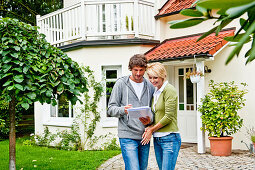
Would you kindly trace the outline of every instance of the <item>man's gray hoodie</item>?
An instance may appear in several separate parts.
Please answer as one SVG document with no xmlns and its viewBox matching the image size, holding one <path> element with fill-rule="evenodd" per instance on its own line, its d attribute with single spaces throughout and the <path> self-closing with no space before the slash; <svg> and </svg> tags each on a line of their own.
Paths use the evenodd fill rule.
<svg viewBox="0 0 255 170">
<path fill-rule="evenodd" d="M 115 84 L 112 91 L 111 96 L 109 100 L 107 115 L 109 117 L 117 117 L 119 118 L 118 125 L 118 137 L 121 138 L 128 138 L 132 139 L 141 140 L 145 127 L 138 118 L 129 118 L 127 114 L 125 113 L 124 108 L 126 105 L 131 104 L 133 108 L 144 106 L 151 106 L 151 102 L 154 91 L 154 87 L 153 86 L 149 81 L 144 78 L 143 80 L 144 84 L 144 87 L 142 92 L 141 99 L 139 100 L 136 94 L 134 89 L 131 84 L 129 78 L 129 76 L 125 76 L 118 79 Z"/>
</svg>

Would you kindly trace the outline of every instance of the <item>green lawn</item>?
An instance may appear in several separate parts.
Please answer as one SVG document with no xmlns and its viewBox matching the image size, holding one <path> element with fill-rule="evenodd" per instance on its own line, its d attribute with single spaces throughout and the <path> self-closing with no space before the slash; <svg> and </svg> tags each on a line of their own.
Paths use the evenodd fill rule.
<svg viewBox="0 0 255 170">
<path fill-rule="evenodd" d="M 77 151 L 71 151 L 59 150 L 51 148 L 42 147 L 34 146 L 23 146 L 18 138 L 16 146 L 16 166 L 17 170 L 23 168 L 24 170 L 29 169 L 87 169 L 95 169 L 100 166 L 103 162 L 112 157 L 116 155 L 121 153 L 121 151 L 85 151 L 81 152 Z M 8 140 L 4 141 L 0 141 L 0 150 L 1 152 L 0 157 L 0 170 L 8 169 L 9 157 L 8 149 L 9 141 Z"/>
</svg>

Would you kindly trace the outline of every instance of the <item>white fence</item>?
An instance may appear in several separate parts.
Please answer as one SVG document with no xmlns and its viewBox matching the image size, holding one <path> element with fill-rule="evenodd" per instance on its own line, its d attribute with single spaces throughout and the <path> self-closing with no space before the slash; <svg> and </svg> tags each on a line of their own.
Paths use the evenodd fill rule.
<svg viewBox="0 0 255 170">
<path fill-rule="evenodd" d="M 46 35 L 47 41 L 54 45 L 62 45 L 79 40 L 87 40 L 110 39 L 131 38 L 135 37 L 153 39 L 155 32 L 155 24 L 154 13 L 155 15 L 154 3 L 141 0 L 115 0 L 93 1 L 88 1 L 82 0 L 82 1 L 70 7 L 65 8 L 43 16 L 37 16 L 37 24 L 40 28 L 40 32 Z"/>
</svg>

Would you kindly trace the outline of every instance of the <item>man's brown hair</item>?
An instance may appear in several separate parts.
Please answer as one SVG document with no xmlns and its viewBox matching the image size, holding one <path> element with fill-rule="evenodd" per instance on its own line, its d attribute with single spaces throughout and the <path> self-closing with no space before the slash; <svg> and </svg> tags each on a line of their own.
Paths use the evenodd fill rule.
<svg viewBox="0 0 255 170">
<path fill-rule="evenodd" d="M 130 58 L 129 65 L 128 67 L 131 72 L 132 68 L 137 66 L 139 67 L 143 67 L 147 68 L 147 64 L 148 62 L 145 56 L 146 55 L 141 54 L 137 54 L 135 55 Z"/>
</svg>

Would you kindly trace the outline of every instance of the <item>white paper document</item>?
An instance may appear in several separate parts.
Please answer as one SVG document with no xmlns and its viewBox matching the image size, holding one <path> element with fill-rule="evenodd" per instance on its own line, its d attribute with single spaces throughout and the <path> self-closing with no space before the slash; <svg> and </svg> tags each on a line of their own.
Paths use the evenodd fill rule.
<svg viewBox="0 0 255 170">
<path fill-rule="evenodd" d="M 144 107 L 139 107 L 127 109 L 129 117 L 132 118 L 137 118 L 149 116 L 151 118 L 152 118 L 152 114 L 151 109 L 149 106 L 142 106 Z"/>
</svg>

